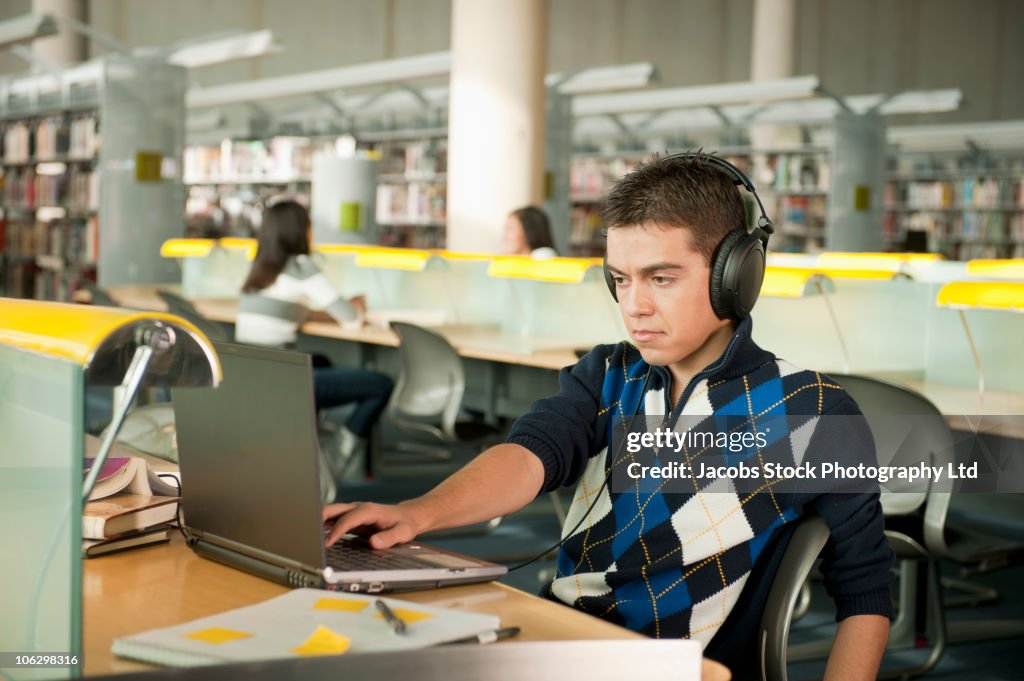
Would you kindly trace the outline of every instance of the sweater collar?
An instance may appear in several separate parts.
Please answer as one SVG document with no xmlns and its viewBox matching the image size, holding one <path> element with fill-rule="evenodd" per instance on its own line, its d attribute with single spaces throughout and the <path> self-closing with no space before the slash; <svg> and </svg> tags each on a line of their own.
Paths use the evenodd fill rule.
<svg viewBox="0 0 1024 681">
<path fill-rule="evenodd" d="M 740 321 L 722 355 L 695 376 L 694 385 L 701 377 L 709 380 L 734 378 L 744 375 L 765 364 L 775 360 L 775 355 L 759 347 L 752 338 L 752 321 L 749 316 Z M 657 366 L 652 369 L 667 384 L 670 375 L 667 366 Z"/>
</svg>

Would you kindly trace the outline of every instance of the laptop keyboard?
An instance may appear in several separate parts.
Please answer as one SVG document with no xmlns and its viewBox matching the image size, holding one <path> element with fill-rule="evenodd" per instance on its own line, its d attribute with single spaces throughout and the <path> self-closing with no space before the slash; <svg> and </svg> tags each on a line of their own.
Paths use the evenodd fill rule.
<svg viewBox="0 0 1024 681">
<path fill-rule="evenodd" d="M 327 564 L 334 568 L 342 568 L 346 571 L 359 570 L 386 570 L 421 569 L 431 565 L 417 558 L 396 555 L 382 551 L 375 551 L 359 543 L 341 539 L 326 550 Z"/>
</svg>

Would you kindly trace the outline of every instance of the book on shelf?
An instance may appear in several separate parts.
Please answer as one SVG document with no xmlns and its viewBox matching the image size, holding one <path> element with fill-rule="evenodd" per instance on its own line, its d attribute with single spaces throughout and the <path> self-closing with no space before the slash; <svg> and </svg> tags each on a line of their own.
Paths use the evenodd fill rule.
<svg viewBox="0 0 1024 681">
<path fill-rule="evenodd" d="M 111 650 L 118 656 L 166 666 L 185 667 L 212 664 L 329 655 L 410 650 L 423 648 L 495 631 L 501 624 L 497 616 L 452 610 L 390 598 L 382 599 L 406 626 L 405 633 L 397 634 L 375 606 L 376 597 L 309 589 L 295 589 L 285 594 L 257 604 L 173 626 L 115 639 Z"/>
<path fill-rule="evenodd" d="M 178 505 L 180 498 L 176 496 L 161 496 L 130 494 L 116 494 L 99 500 L 87 502 L 83 510 L 82 523 L 82 539 L 110 539 L 132 534 L 160 525 L 171 523 L 176 518 Z"/>
<path fill-rule="evenodd" d="M 168 542 L 169 538 L 169 533 L 174 529 L 170 526 L 159 526 L 136 533 L 111 539 L 83 539 L 82 546 L 82 558 L 90 558 L 153 544 Z"/>
</svg>

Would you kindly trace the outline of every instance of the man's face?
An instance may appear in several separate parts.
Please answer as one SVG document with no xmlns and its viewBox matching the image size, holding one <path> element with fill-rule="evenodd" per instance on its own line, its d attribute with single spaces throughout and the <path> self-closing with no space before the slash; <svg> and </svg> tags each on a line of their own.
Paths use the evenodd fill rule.
<svg viewBox="0 0 1024 681">
<path fill-rule="evenodd" d="M 730 322 L 717 318 L 711 306 L 709 295 L 710 268 L 705 256 L 693 249 L 690 231 L 684 228 L 648 223 L 641 226 L 618 227 L 609 230 L 607 238 L 607 263 L 616 285 L 620 311 L 633 343 L 649 364 L 671 366 L 689 358 L 704 347 L 710 336 Z"/>
</svg>

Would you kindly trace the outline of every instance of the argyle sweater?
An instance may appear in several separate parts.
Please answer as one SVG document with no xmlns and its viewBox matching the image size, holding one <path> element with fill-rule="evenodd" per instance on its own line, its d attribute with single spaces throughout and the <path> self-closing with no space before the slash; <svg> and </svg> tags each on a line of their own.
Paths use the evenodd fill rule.
<svg viewBox="0 0 1024 681">
<path fill-rule="evenodd" d="M 814 451 L 854 445 L 874 452 L 869 430 L 852 398 L 826 375 L 797 368 L 758 347 L 752 340 L 750 319 L 740 323 L 721 358 L 690 380 L 675 408 L 670 403 L 670 374 L 665 367 L 648 365 L 630 343 L 598 346 L 573 366 L 562 370 L 558 395 L 537 401 L 515 424 L 507 440 L 530 449 L 544 463 L 544 492 L 575 484 L 577 489 L 562 533 L 570 533 L 593 503 L 593 509 L 571 536 L 563 535 L 556 576 L 543 595 L 631 629 L 658 638 L 693 638 L 709 644 L 704 653 L 736 669 L 756 651 L 754 637 L 778 561 L 787 544 L 791 522 L 809 511 L 819 514 L 831 528 L 822 566 L 826 588 L 836 602 L 838 620 L 857 614 L 893 615 L 890 588 L 893 555 L 883 534 L 883 519 L 877 493 L 775 494 L 648 492 L 634 487 L 617 493 L 602 484 L 608 476 L 612 427 L 628 422 L 634 414 L 759 416 L 766 415 L 850 415 L 843 432 L 816 433 L 815 421 L 782 436 L 796 462 L 813 457 Z"/>
</svg>

